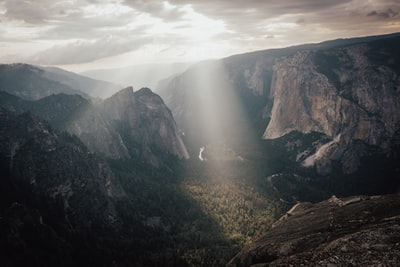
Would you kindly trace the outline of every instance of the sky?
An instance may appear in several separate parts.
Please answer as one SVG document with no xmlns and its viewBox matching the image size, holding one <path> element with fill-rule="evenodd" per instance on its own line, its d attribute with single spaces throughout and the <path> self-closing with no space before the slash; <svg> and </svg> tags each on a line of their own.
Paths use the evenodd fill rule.
<svg viewBox="0 0 400 267">
<path fill-rule="evenodd" d="M 0 0 L 0 63 L 22 62 L 39 65 L 52 65 L 75 71 L 157 63 L 190 62 L 213 58 L 222 58 L 230 55 L 265 49 L 285 47 L 305 43 L 312 43 L 339 38 L 343 38 L 400 32 L 400 1 L 396 0 L 280 0 L 276 1 L 264 0 L 172 0 L 168 1 L 144 0 Z"/>
</svg>

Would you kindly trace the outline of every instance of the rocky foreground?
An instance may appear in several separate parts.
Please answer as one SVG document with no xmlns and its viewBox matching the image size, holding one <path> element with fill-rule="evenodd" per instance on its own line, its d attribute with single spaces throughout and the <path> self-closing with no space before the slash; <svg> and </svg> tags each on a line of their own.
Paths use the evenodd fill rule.
<svg viewBox="0 0 400 267">
<path fill-rule="evenodd" d="M 334 196 L 327 200 L 316 204 L 306 203 L 297 204 L 272 226 L 271 230 L 264 236 L 245 248 L 228 263 L 227 267 L 252 266 L 328 266 L 332 267 L 339 266 L 399 266 L 400 262 L 400 195 L 385 195 L 383 196 L 359 196 L 340 199 Z"/>
</svg>

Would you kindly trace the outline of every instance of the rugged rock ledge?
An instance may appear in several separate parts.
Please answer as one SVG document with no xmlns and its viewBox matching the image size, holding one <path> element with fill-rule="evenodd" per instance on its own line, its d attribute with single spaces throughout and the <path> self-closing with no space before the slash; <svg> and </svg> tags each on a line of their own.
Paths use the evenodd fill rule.
<svg viewBox="0 0 400 267">
<path fill-rule="evenodd" d="M 245 248 L 228 263 L 226 267 L 257 266 L 379 266 L 398 266 L 400 262 L 400 195 L 386 195 L 382 196 L 359 196 L 340 199 L 334 196 L 327 200 L 316 204 L 306 203 L 296 204 L 291 210 L 272 226 L 271 230 L 264 236 Z"/>
</svg>

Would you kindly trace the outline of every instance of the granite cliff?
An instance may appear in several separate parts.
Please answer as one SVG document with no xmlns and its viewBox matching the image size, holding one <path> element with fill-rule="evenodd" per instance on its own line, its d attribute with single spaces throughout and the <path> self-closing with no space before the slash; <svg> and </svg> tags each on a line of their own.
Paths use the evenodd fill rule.
<svg viewBox="0 0 400 267">
<path fill-rule="evenodd" d="M 275 139 L 293 131 L 305 133 L 317 132 L 322 133 L 330 137 L 331 141 L 319 147 L 314 154 L 305 159 L 304 164 L 308 166 L 315 165 L 320 173 L 329 173 L 331 169 L 331 160 L 338 160 L 342 163 L 344 172 L 349 173 L 354 172 L 359 166 L 360 148 L 355 145 L 355 141 L 360 141 L 368 145 L 378 147 L 383 150 L 390 151 L 390 142 L 395 138 L 400 126 L 400 75 L 400 59 L 393 48 L 400 44 L 399 37 L 389 41 L 378 41 L 322 50 L 300 51 L 275 63 L 272 85 L 273 106 L 271 112 L 271 119 L 263 136 L 267 139 Z"/>
<path fill-rule="evenodd" d="M 98 105 L 98 109 L 105 119 L 117 130 L 129 152 L 130 156 L 143 158 L 154 165 L 160 164 L 157 153 L 164 153 L 180 159 L 185 159 L 189 158 L 186 148 L 183 142 L 181 134 L 178 130 L 171 112 L 160 97 L 147 88 L 143 88 L 135 92 L 130 86 L 107 99 Z"/>
</svg>

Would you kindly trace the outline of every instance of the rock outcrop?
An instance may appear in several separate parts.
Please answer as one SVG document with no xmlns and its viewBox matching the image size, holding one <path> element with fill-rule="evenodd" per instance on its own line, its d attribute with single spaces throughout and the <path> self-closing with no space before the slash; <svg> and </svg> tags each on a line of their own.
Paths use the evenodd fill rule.
<svg viewBox="0 0 400 267">
<path fill-rule="evenodd" d="M 230 267 L 259 266 L 374 266 L 397 266 L 400 261 L 400 196 L 396 195 L 368 196 L 357 196 L 340 199 L 334 196 L 328 200 L 316 204 L 306 203 L 297 204 L 272 226 L 270 230 L 262 237 L 246 247 L 225 266 Z"/>
</svg>

